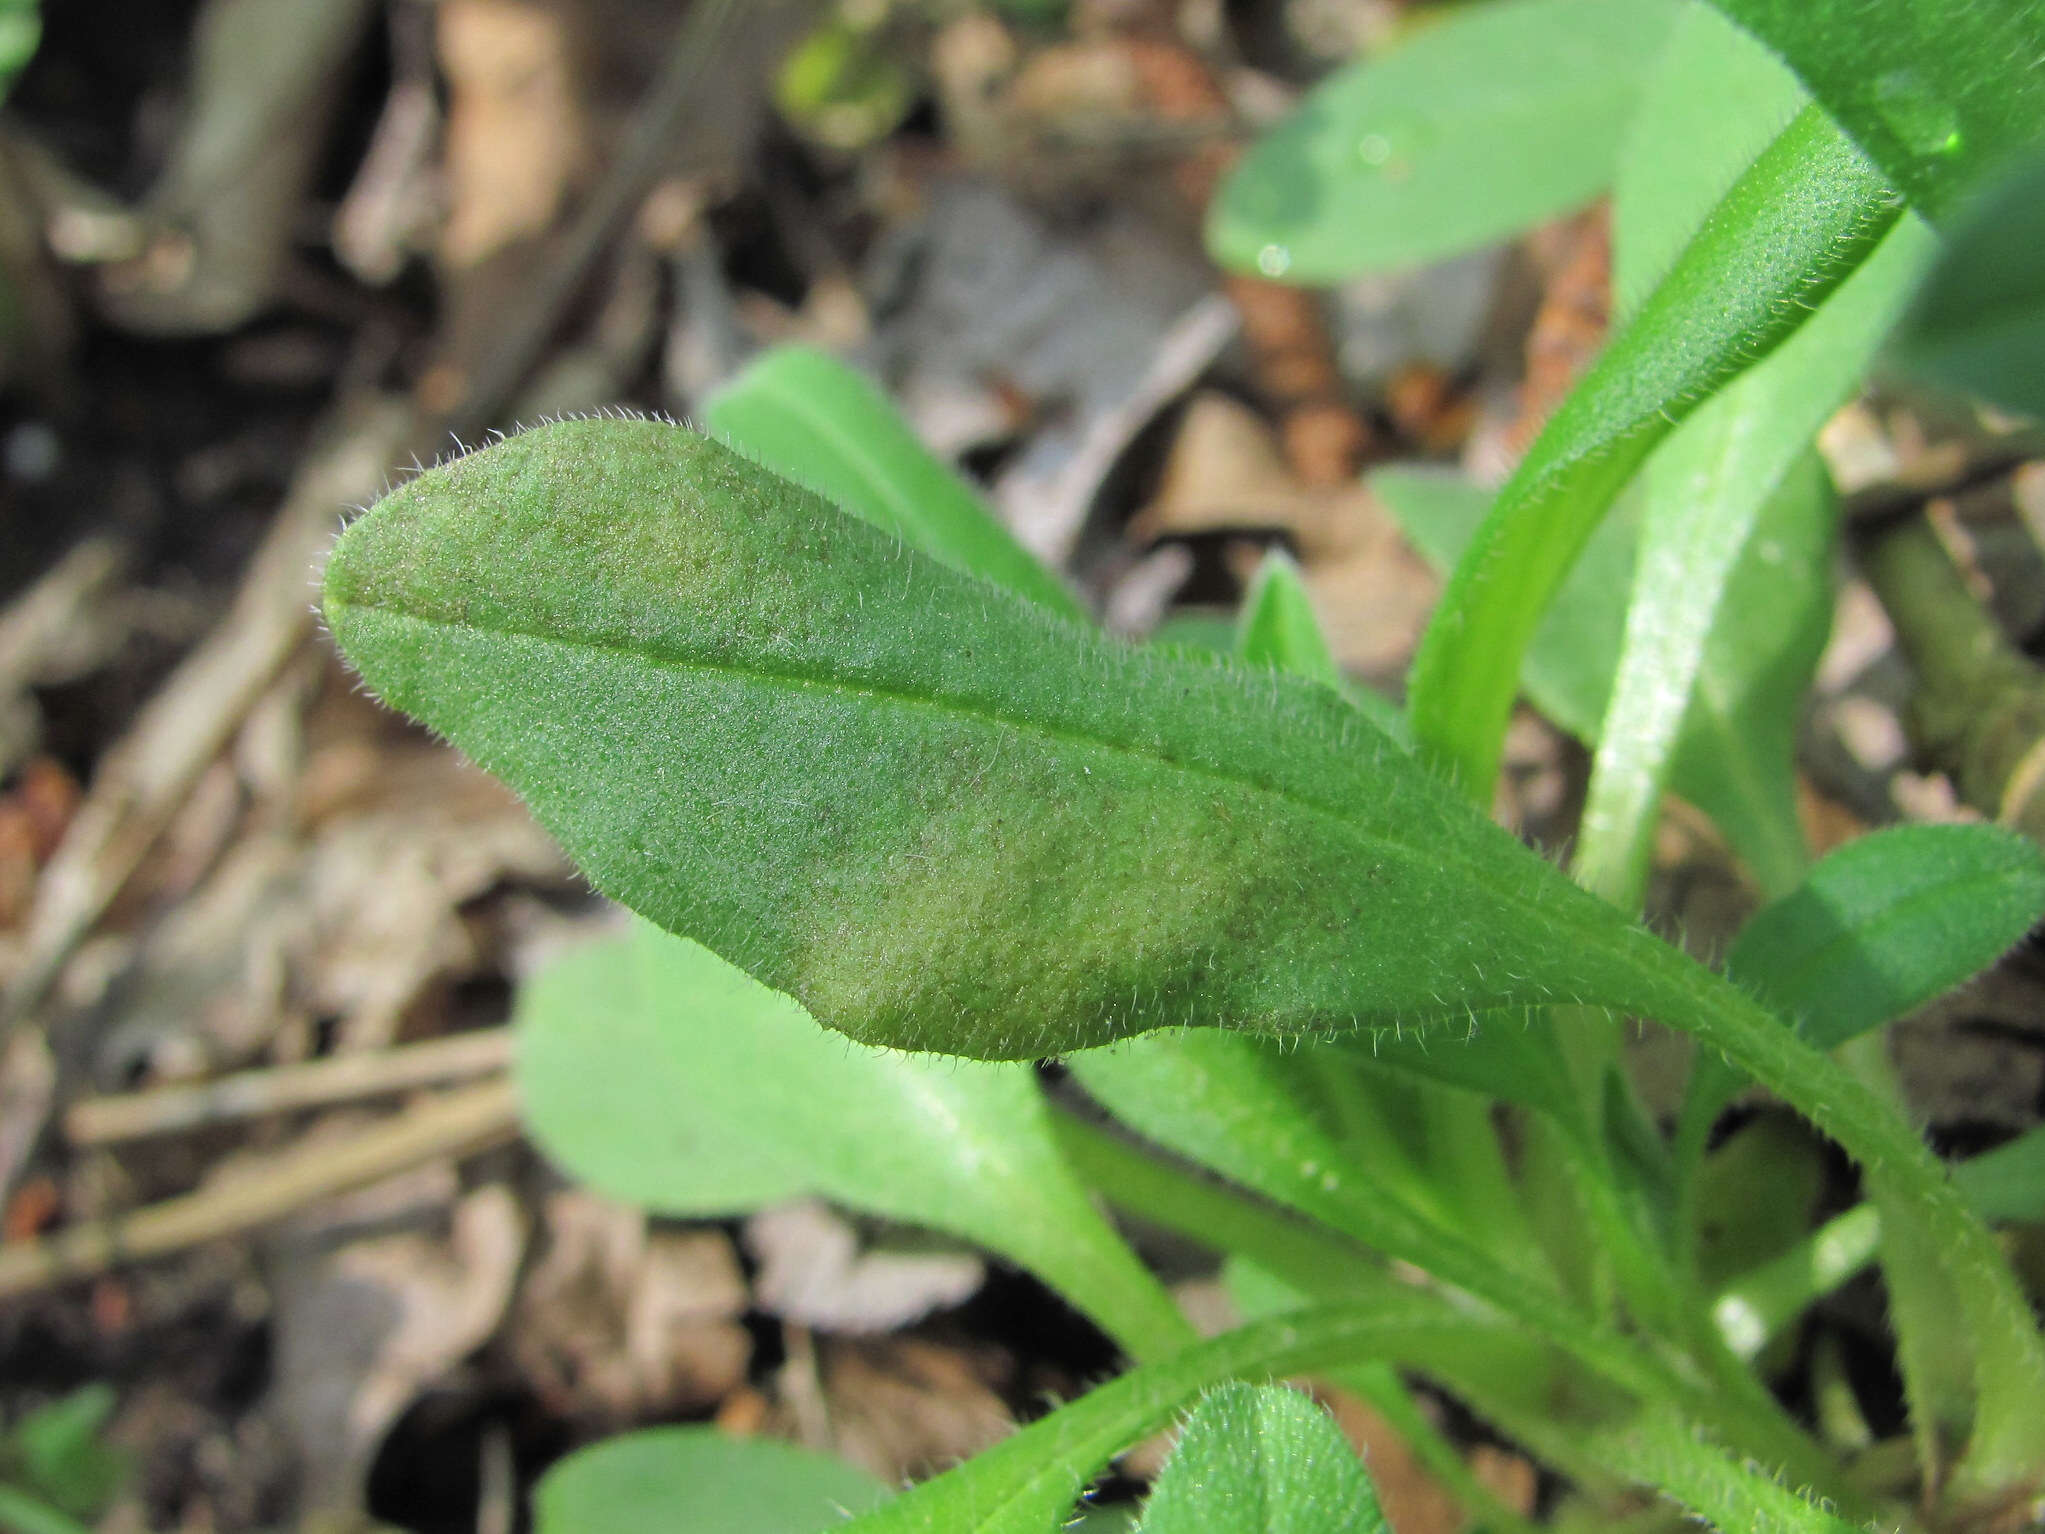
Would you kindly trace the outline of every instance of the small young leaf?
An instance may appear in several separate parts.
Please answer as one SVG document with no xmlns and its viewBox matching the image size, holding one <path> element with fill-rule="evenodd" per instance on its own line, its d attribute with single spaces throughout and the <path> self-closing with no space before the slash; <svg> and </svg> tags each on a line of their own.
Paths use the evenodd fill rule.
<svg viewBox="0 0 2045 1534">
<path fill-rule="evenodd" d="M 839 506 L 964 572 L 1003 585 L 1068 618 L 1085 616 L 1071 592 L 1024 548 L 971 487 L 923 446 L 889 401 L 866 377 L 822 352 L 791 345 L 764 353 L 704 404 L 704 419 L 713 435 L 785 477 L 814 490 Z"/>
<path fill-rule="evenodd" d="M 1954 1170 L 1955 1180 L 1969 1201 L 1985 1219 L 1995 1223 L 2045 1223 L 2045 1126 L 2036 1126 L 2015 1139 L 1959 1164 Z"/>
<path fill-rule="evenodd" d="M 1231 1383 L 1207 1395 L 1185 1420 L 1175 1450 L 1152 1490 L 1138 1534 L 1389 1534 L 1376 1494 L 1355 1453 L 1323 1409 L 1303 1394 L 1285 1387 Z"/>
<path fill-rule="evenodd" d="M 1851 840 L 1818 863 L 1799 888 L 1766 907 L 1743 928 L 1725 962 L 1729 977 L 1754 992 L 1816 1046 L 1828 1050 L 1914 1010 L 1990 966 L 2019 941 L 2045 911 L 2045 859 L 2028 840 L 1992 827 L 1920 825 L 1889 828 Z M 1677 1137 L 1683 1160 L 1695 1159 L 1715 1118 L 1738 1092 L 1741 1073 L 1717 1054 L 1700 1050 L 1695 1058 Z"/>
<path fill-rule="evenodd" d="M 1899 216 L 1899 203 L 1857 149 L 1814 107 L 1800 114 L 1737 181 L 1652 295 L 1557 411 L 1506 486 L 1447 587 L 1415 659 L 1408 699 L 1416 735 L 1474 799 L 1488 806 L 1523 655 L 1550 598 L 1601 517 L 1651 450 L 1705 398 L 1780 344 L 1856 268 Z"/>
<path fill-rule="evenodd" d="M 1409 267 L 1481 247 L 1589 202 L 1608 184 L 1623 127 L 1634 106 L 1641 78 L 1667 30 L 1670 8 L 1656 0 L 1502 0 L 1434 24 L 1391 52 L 1345 69 L 1313 92 L 1298 112 L 1259 140 L 1221 189 L 1208 214 L 1208 248 L 1223 265 L 1306 283 L 1334 282 L 1364 271 Z"/>
<path fill-rule="evenodd" d="M 1032 1058 L 1171 1024 L 1225 1025 L 1278 1036 L 1427 1020 L 1549 999 L 1627 1004 L 1594 958 L 1655 945 L 1484 819 L 1324 687 L 1100 638 L 929 560 L 704 437 L 658 422 L 570 421 L 525 434 L 414 479 L 344 534 L 327 568 L 326 616 L 370 684 L 514 784 L 603 891 L 797 997 L 817 1019 L 867 1042 L 983 1057 Z"/>
<path fill-rule="evenodd" d="M 818 1027 L 792 999 L 766 989 L 694 944 L 641 924 L 631 934 L 568 953 L 530 980 L 520 994 L 518 1078 L 526 1123 L 543 1150 L 582 1181 L 615 1198 L 667 1215 L 730 1215 L 804 1194 L 821 1194 L 848 1206 L 964 1236 L 1037 1272 L 1141 1358 L 1170 1352 L 1191 1338 L 1174 1305 L 1101 1217 L 1063 1159 L 1033 1074 L 1024 1066 L 947 1061 L 855 1047 Z"/>
<path fill-rule="evenodd" d="M 1818 864 L 1800 889 L 1764 909 L 1745 926 L 1727 957 L 1727 972 L 1786 1017 L 1797 1019 L 1804 1038 L 1827 1049 L 1936 998 L 2002 957 L 2045 913 L 2045 858 L 2030 841 L 1998 828 L 1976 825 L 1918 825 L 1881 830 L 1848 842 Z"/>
<path fill-rule="evenodd" d="M 1918 0 L 1854 0 L 1850 3 L 1819 3 L 1814 0 L 1712 0 L 1786 59 L 1820 102 L 1925 214 L 1942 222 L 1958 209 L 1971 189 L 2045 135 L 2045 13 L 2035 0 L 1968 0 L 1959 4 L 1925 4 Z"/>
<path fill-rule="evenodd" d="M 118 1402 L 112 1386 L 95 1382 L 25 1414 L 0 1443 L 0 1470 L 5 1470 L 67 1514 L 96 1518 L 113 1496 L 129 1469 L 129 1456 L 105 1442 L 101 1434 Z"/>
<path fill-rule="evenodd" d="M 1410 746 L 1410 735 L 1402 709 L 1383 694 L 1344 678 L 1322 631 L 1296 564 L 1282 550 L 1272 549 L 1262 561 L 1244 603 L 1233 638 L 1232 650 L 1237 658 L 1254 667 L 1274 669 L 1323 684 L 1347 698 L 1373 725 L 1402 746 Z"/>
<path fill-rule="evenodd" d="M 1898 363 L 1948 387 L 1973 393 L 2007 410 L 2045 419 L 2045 152 L 2034 152 L 1998 181 L 1957 223 L 1945 250 L 1905 320 L 1895 345 Z"/>
<path fill-rule="evenodd" d="M 1296 565 L 1281 549 L 1266 554 L 1251 585 L 1238 622 L 1234 652 L 1252 666 L 1267 667 L 1312 680 L 1340 692 L 1343 684 L 1341 673 L 1319 625 Z"/>
<path fill-rule="evenodd" d="M 735 1437 L 710 1427 L 668 1427 L 623 1434 L 573 1454 L 548 1470 L 533 1491 L 534 1534 L 596 1534 L 600 1531 L 688 1530 L 716 1534 L 819 1534 L 887 1501 L 889 1489 L 867 1473 L 837 1459 L 773 1439 Z"/>
</svg>

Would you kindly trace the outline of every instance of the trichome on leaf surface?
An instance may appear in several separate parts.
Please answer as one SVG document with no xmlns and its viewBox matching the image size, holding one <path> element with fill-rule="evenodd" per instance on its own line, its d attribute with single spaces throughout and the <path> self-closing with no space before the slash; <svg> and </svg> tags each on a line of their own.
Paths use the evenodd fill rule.
<svg viewBox="0 0 2045 1534">
<path fill-rule="evenodd" d="M 1809 443 L 1930 269 L 1915 342 L 1970 333 L 1934 230 L 1976 228 L 1955 212 L 2045 138 L 2031 61 L 2045 55 L 2045 15 L 2014 0 L 1980 4 L 1908 66 L 1856 37 L 1908 4 L 1745 5 L 1621 8 L 1575 0 L 1497 0 L 1339 81 L 1246 161 L 1215 215 L 1216 252 L 1273 271 L 1282 240 L 1320 277 L 1379 197 L 1422 225 L 1378 260 L 1436 256 L 1512 231 L 1466 216 L 1483 133 L 1541 133 L 1565 165 L 1510 218 L 1543 217 L 1616 183 L 1626 323 L 1496 496 L 1388 476 L 1382 494 L 1453 573 L 1412 675 L 1408 710 L 1342 682 L 1288 561 L 1266 565 L 1229 657 L 1108 638 L 850 370 L 813 352 L 771 353 L 706 411 L 717 438 L 638 418 L 559 421 L 421 474 L 343 534 L 324 575 L 326 621 L 370 686 L 510 782 L 600 888 L 651 922 L 538 978 L 521 1001 L 527 1123 L 555 1160 L 600 1188 L 668 1213 L 731 1213 L 803 1192 L 965 1236 L 1034 1270 L 1102 1324 L 1140 1366 L 944 1476 L 873 1506 L 859 1529 L 1050 1530 L 1119 1450 L 1192 1407 L 1181 1456 L 1156 1486 L 1144 1529 L 1371 1527 L 1375 1501 L 1308 1405 L 1226 1382 L 1313 1370 L 1366 1394 L 1487 1527 L 1527 1526 L 1474 1480 L 1410 1395 L 1424 1378 L 1571 1479 L 1557 1523 L 1607 1527 L 1643 1486 L 1666 1498 L 1638 1527 L 1699 1517 L 1728 1530 L 2000 1526 L 2045 1494 L 2045 1338 L 1989 1219 L 2045 1217 L 2034 1136 L 1954 1180 L 1906 1118 L 1876 1030 L 1996 960 L 2045 912 L 2045 860 L 2029 841 L 1983 825 L 1874 834 L 1814 863 L 1793 812 L 1792 722 L 1825 625 L 1835 499 Z M 1878 1251 L 1911 1425 L 1908 1470 L 1788 1411 L 1768 1388 L 1769 1340 Z M 1650 831 L 1670 783 L 1712 814 L 1771 899 L 1715 974 L 1638 923 Z M 1521 687 L 1596 752 L 1576 881 L 1485 818 L 1508 710 Z M 1859 1162 L 1868 1204 L 1813 1232 L 1760 1138 L 1710 1134 L 1744 1083 L 1762 1085 Z M 1218 1246 L 1248 1326 L 1200 1344 L 1087 1195 Z M 1396 155 L 1434 72 L 1512 82 L 1523 31 L 1552 40 L 1572 19 L 1608 32 L 1545 61 L 1509 110 L 1443 125 L 1466 136 L 1383 179 L 1358 141 Z M 687 1510 L 702 1488 L 614 1445 L 564 1465 L 538 1499 L 549 1534 L 630 1504 Z M 1635 1095 L 1616 1018 L 1653 1017 L 1697 1041 L 1687 1102 L 1667 1134 Z M 1575 94 L 1547 76 L 1638 55 L 1676 89 Z M 1681 126 L 1713 102 L 1732 102 L 1739 154 L 1693 166 Z M 1103 1121 L 1047 1094 L 1026 1061 L 1063 1054 Z M 1944 373 L 2001 398 L 1999 349 L 1975 345 Z M 1337 179 L 1342 195 L 1294 207 L 1255 176 Z M 1629 597 L 1567 579 L 1587 546 L 1597 569 L 1632 571 Z M 825 1528 L 835 1515 L 805 1491 L 774 1527 Z M 1949 135 L 1924 127 L 1950 87 Z"/>
</svg>

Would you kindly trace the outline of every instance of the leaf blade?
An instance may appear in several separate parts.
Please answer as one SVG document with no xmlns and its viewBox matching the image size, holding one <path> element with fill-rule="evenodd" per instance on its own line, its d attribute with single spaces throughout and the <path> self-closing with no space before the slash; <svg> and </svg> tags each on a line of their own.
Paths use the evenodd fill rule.
<svg viewBox="0 0 2045 1534">
<path fill-rule="evenodd" d="M 1814 108 L 1804 110 L 1741 176 L 1653 294 L 1559 409 L 1504 489 L 1447 587 L 1414 661 L 1408 702 L 1416 734 L 1473 798 L 1488 803 L 1521 662 L 1543 610 L 1598 521 L 1648 454 L 1697 404 L 1792 334 L 1807 314 L 1852 272 L 1896 220 L 1900 206 L 1859 151 Z"/>
<path fill-rule="evenodd" d="M 826 354 L 808 347 L 784 346 L 766 352 L 704 403 L 704 418 L 713 435 L 789 479 L 818 491 L 833 503 L 965 572 L 1001 584 L 1067 618 L 1082 619 L 1085 611 L 1064 584 L 1031 555 L 970 486 L 925 448 L 889 400 L 861 374 Z"/>
<path fill-rule="evenodd" d="M 728 1216 L 807 1194 L 965 1237 L 1043 1275 L 1139 1358 L 1168 1354 L 1193 1337 L 1173 1303 L 1099 1214 L 1066 1163 L 1034 1077 L 1025 1066 L 954 1062 L 857 1048 L 821 1029 L 789 998 L 768 990 L 698 946 L 641 923 L 632 934 L 571 951 L 526 984 L 519 999 L 517 1080 L 527 1127 L 549 1157 L 607 1195 L 666 1215 Z"/>
<path fill-rule="evenodd" d="M 745 1531 L 749 1534 L 811 1534 L 884 1503 L 889 1489 L 867 1473 L 831 1457 L 766 1438 L 740 1438 L 706 1427 L 667 1427 L 622 1434 L 572 1454 L 548 1469 L 532 1492 L 536 1534 L 589 1534 L 592 1530 L 678 1528 Z"/>
<path fill-rule="evenodd" d="M 1208 249 L 1222 265 L 1309 284 L 1336 281 L 1366 271 L 1407 267 L 1483 247 L 1592 200 L 1608 183 L 1621 133 L 1635 103 L 1640 75 L 1667 30 L 1668 7 L 1631 0 L 1509 0 L 1440 21 L 1386 54 L 1343 70 L 1312 93 L 1299 112 L 1262 137 L 1224 184 L 1209 212 Z"/>
<path fill-rule="evenodd" d="M 1152 1489 L 1138 1534 L 1316 1534 L 1337 1529 L 1356 1534 L 1388 1534 L 1374 1489 L 1355 1453 L 1323 1409 L 1299 1392 L 1281 1386 L 1254 1386 L 1238 1382 L 1220 1387 L 1203 1398 L 1185 1420 L 1175 1449 Z"/>
<path fill-rule="evenodd" d="M 1445 1017 L 1536 999 L 1599 1000 L 1582 956 L 1590 932 L 1623 933 L 1625 924 L 1467 808 L 1341 700 L 1312 685 L 1094 636 L 931 562 L 702 437 L 657 423 L 586 420 L 532 431 L 413 481 L 344 535 L 327 569 L 328 624 L 374 688 L 515 785 L 601 889 L 671 930 L 689 934 L 864 1042 L 1025 1059 L 1172 1023 L 1224 1023 L 1278 1034 Z"/>
</svg>

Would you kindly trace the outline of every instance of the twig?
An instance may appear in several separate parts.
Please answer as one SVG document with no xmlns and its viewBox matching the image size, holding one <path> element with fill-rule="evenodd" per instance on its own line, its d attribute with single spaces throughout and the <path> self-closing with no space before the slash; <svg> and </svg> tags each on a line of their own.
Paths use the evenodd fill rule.
<svg viewBox="0 0 2045 1534">
<path fill-rule="evenodd" d="M 1919 516 L 1877 530 L 1859 544 L 1859 564 L 1888 614 L 1918 677 L 1906 720 L 1931 761 L 1952 775 L 1959 796 L 1978 810 L 2045 842 L 2045 672 L 2023 657 L 1975 598 L 1965 578 L 1926 517 Z"/>
<path fill-rule="evenodd" d="M 167 1086 L 150 1091 L 88 1098 L 73 1105 L 64 1116 L 65 1137 L 77 1147 L 104 1145 L 221 1122 L 344 1102 L 493 1073 L 508 1066 L 513 1052 L 510 1030 L 494 1027 L 395 1049 L 363 1052 L 270 1069 L 246 1071 L 212 1081 Z"/>
<path fill-rule="evenodd" d="M 260 1171 L 110 1219 L 79 1226 L 37 1241 L 0 1245 L 0 1300 L 22 1295 L 62 1282 L 97 1276 L 118 1265 L 158 1257 L 209 1241 L 233 1236 L 289 1216 L 314 1201 L 346 1192 L 441 1157 L 463 1157 L 511 1140 L 517 1133 L 516 1100 L 511 1082 L 499 1080 L 427 1100 L 340 1143 L 302 1147 Z"/>
<path fill-rule="evenodd" d="M 306 577 L 330 539 L 343 506 L 368 500 L 383 486 L 412 429 L 412 411 L 381 401 L 335 412 L 324 447 L 310 455 L 247 572 L 230 611 L 146 706 L 128 733 L 103 757 L 87 798 L 40 880 L 17 971 L 0 1002 L 0 1039 L 41 1003 L 63 966 L 183 804 L 192 784 L 225 745 L 247 710 L 311 629 L 311 602 Z"/>
</svg>

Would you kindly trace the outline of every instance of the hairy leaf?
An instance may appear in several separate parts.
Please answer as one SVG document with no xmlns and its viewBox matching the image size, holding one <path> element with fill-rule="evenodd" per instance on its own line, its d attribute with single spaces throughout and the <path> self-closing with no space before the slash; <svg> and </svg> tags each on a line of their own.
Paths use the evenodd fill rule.
<svg viewBox="0 0 2045 1534">
<path fill-rule="evenodd" d="M 829 1456 L 763 1437 L 740 1438 L 706 1427 L 665 1427 L 624 1434 L 575 1453 L 550 1468 L 532 1492 L 535 1534 L 592 1534 L 606 1530 L 696 1530 L 706 1534 L 817 1534 L 887 1501 L 888 1488 L 865 1472 Z"/>
<path fill-rule="evenodd" d="M 1323 1409 L 1297 1390 L 1232 1382 L 1205 1396 L 1184 1421 L 1175 1450 L 1153 1488 L 1140 1526 L 1141 1534 L 1324 1534 L 1337 1529 L 1349 1534 L 1387 1534 L 1387 1526 L 1362 1462 Z"/>
<path fill-rule="evenodd" d="M 1099 1214 L 1064 1160 L 1034 1077 L 1027 1066 L 956 1062 L 860 1048 L 818 1027 L 792 999 L 768 990 L 695 944 L 641 924 L 633 933 L 567 953 L 529 981 L 520 994 L 518 1079 L 527 1126 L 545 1152 L 580 1180 L 617 1199 L 667 1215 L 727 1216 L 806 1194 L 967 1237 L 1039 1273 L 1140 1358 L 1168 1353 L 1191 1338 L 1174 1305 Z"/>
<path fill-rule="evenodd" d="M 1664 277 L 1705 218 L 1739 176 L 1810 101 L 1793 72 L 1774 53 L 1703 0 L 1688 0 L 1678 8 L 1666 45 L 1647 78 L 1619 155 L 1611 208 L 1613 307 L 1618 318 L 1630 317 Z"/>
<path fill-rule="evenodd" d="M 1899 203 L 1858 150 L 1814 107 L 1800 114 L 1736 182 L 1651 296 L 1555 414 L 1500 495 L 1441 599 L 1414 663 L 1409 703 L 1417 738 L 1450 770 L 1471 797 L 1488 805 L 1523 656 L 1548 602 L 1601 517 L 1651 450 L 1709 395 L 1785 340 L 1871 250 L 1900 214 Z"/>
<path fill-rule="evenodd" d="M 713 435 L 779 473 L 960 570 L 1007 587 L 1069 618 L 1084 616 L 1071 592 L 1024 548 L 971 487 L 925 448 L 890 402 L 866 377 L 823 353 L 792 345 L 765 352 L 704 405 L 704 419 Z"/>
<path fill-rule="evenodd" d="M 1671 8 L 1657 0 L 1504 0 L 1443 20 L 1388 52 L 1344 70 L 1313 92 L 1295 115 L 1261 137 L 1216 196 L 1209 213 L 1208 247 L 1224 265 L 1300 282 L 1329 283 L 1360 272 L 1413 266 L 1491 244 L 1590 201 L 1609 183 L 1623 126 L 1634 107 L 1642 75 L 1666 31 Z"/>
<path fill-rule="evenodd" d="M 1296 565 L 1282 550 L 1272 550 L 1262 560 L 1239 617 L 1235 653 L 1250 665 L 1268 667 L 1312 680 L 1339 691 L 1344 679 L 1319 625 Z"/>
<path fill-rule="evenodd" d="M 867 1042 L 985 1057 L 1032 1058 L 1170 1024 L 1223 1024 L 1278 1036 L 1422 1020 L 1544 999 L 1626 1002 L 1590 955 L 1654 944 L 1480 817 L 1324 687 L 1100 638 L 921 556 L 703 437 L 660 423 L 582 420 L 535 430 L 419 477 L 346 532 L 328 566 L 326 612 L 337 638 L 372 686 L 515 785 L 601 889 L 797 998 L 820 1020 Z"/>
<path fill-rule="evenodd" d="M 1980 181 L 2045 136 L 2045 10 L 2032 0 L 1968 0 L 1955 4 L 1926 4 L 1919 0 L 1855 0 L 1850 4 L 1792 0 L 1712 0 L 1726 13 L 1765 41 L 1794 67 L 1815 96 L 1918 207 L 1941 222 L 1957 210 Z"/>
</svg>

